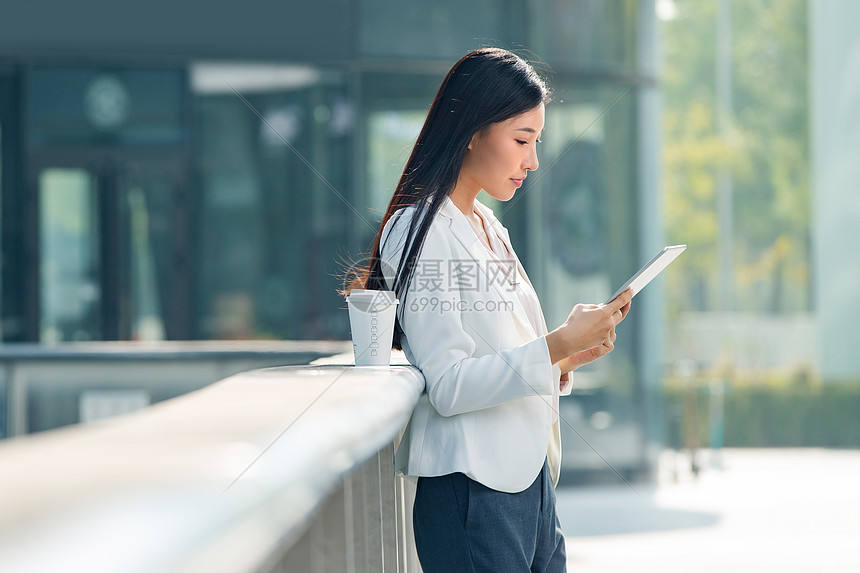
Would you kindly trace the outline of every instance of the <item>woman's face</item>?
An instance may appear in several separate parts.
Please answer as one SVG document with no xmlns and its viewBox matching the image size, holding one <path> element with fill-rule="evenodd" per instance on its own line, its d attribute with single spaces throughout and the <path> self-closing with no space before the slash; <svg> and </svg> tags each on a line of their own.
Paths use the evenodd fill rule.
<svg viewBox="0 0 860 573">
<path fill-rule="evenodd" d="M 474 135 L 469 145 L 460 174 L 460 182 L 476 193 L 483 189 L 494 199 L 505 201 L 511 199 L 526 177 L 528 172 L 536 170 L 539 166 L 536 147 L 544 127 L 545 117 L 544 103 L 532 109 L 502 122 L 493 124 Z"/>
</svg>

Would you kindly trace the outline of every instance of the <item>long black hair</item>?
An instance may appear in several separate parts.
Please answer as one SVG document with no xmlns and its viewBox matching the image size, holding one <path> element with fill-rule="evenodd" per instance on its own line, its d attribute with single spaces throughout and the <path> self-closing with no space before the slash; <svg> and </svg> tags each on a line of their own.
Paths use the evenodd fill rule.
<svg viewBox="0 0 860 573">
<path fill-rule="evenodd" d="M 399 210 L 415 204 L 417 210 L 411 221 L 406 238 L 407 252 L 401 257 L 392 288 L 403 306 L 415 266 L 429 228 L 445 199 L 456 185 L 468 146 L 475 134 L 495 123 L 503 121 L 548 102 L 550 97 L 546 84 L 529 63 L 510 51 L 497 48 L 485 48 L 468 53 L 453 66 L 442 82 L 372 244 L 370 260 L 355 270 L 341 294 L 346 296 L 352 288 L 387 290 L 380 255 L 380 242 L 382 231 L 390 218 Z M 392 347 L 399 350 L 403 332 L 398 318 L 395 322 Z"/>
</svg>

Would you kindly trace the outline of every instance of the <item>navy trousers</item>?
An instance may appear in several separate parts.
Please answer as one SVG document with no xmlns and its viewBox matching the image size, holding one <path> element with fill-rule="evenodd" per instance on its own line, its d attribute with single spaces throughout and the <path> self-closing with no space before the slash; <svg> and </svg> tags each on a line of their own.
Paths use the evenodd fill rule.
<svg viewBox="0 0 860 573">
<path fill-rule="evenodd" d="M 413 511 L 413 525 L 418 556 L 424 573 L 551 573 L 566 572 L 565 542 L 557 515 L 555 491 L 546 461 L 540 474 L 526 490 L 516 493 L 501 492 L 487 487 L 459 472 L 437 477 L 419 477 Z"/>
</svg>

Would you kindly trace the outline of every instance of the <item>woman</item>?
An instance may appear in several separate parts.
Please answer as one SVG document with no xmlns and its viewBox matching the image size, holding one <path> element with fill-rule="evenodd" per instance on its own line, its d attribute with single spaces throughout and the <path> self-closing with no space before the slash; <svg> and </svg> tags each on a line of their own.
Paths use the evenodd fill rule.
<svg viewBox="0 0 860 573">
<path fill-rule="evenodd" d="M 426 386 L 394 457 L 398 471 L 417 480 L 413 524 L 418 555 L 425 573 L 469 571 L 516 572 L 566 570 L 564 540 L 555 511 L 555 492 L 560 466 L 559 395 L 571 392 L 568 373 L 611 352 L 617 326 L 631 308 L 629 290 L 607 305 L 576 305 L 563 325 L 548 333 L 536 294 L 513 250 L 506 229 L 476 197 L 481 189 L 497 200 L 509 201 L 538 162 L 536 146 L 544 126 L 544 105 L 550 101 L 547 87 L 531 66 L 510 51 L 481 48 L 458 61 L 443 80 L 375 238 L 370 264 L 347 288 L 394 290 L 400 301 L 393 342 L 425 376 Z"/>
</svg>

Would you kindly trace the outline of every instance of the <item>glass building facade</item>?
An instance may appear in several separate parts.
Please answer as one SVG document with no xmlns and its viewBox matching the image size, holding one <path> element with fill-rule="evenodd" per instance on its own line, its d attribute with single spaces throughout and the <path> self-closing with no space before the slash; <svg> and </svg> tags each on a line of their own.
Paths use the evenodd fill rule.
<svg viewBox="0 0 860 573">
<path fill-rule="evenodd" d="M 69 28 L 47 23 L 35 8 L 22 7 L 17 23 L 0 22 L 0 250 L 0 328 L 3 341 L 49 343 L 92 340 L 273 339 L 348 339 L 348 318 L 337 292 L 347 261 L 362 259 L 444 72 L 466 51 L 489 45 L 517 49 L 545 70 L 555 96 L 547 111 L 539 171 L 509 204 L 499 204 L 484 196 L 505 225 L 540 295 L 550 328 L 562 322 L 576 302 L 602 300 L 662 246 L 658 203 L 656 25 L 652 0 L 441 1 L 424 3 L 389 0 L 326 0 L 313 3 L 250 4 L 242 10 L 218 1 L 208 7 L 204 26 L 197 5 L 184 1 L 172 4 L 170 19 L 159 19 L 142 5 L 123 2 L 94 18 L 56 3 Z M 660 350 L 660 292 L 655 286 L 628 321 L 610 360 L 577 375 L 579 399 L 568 401 L 566 418 L 608 459 L 633 470 L 645 467 Z M 566 460 L 585 468 L 603 465 L 571 431 Z"/>
</svg>

